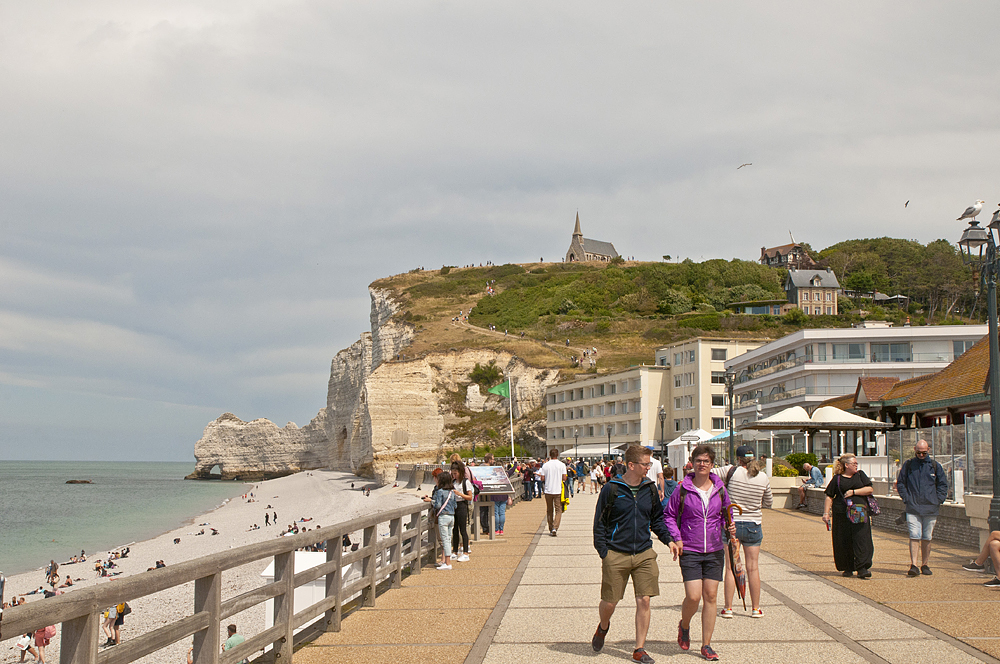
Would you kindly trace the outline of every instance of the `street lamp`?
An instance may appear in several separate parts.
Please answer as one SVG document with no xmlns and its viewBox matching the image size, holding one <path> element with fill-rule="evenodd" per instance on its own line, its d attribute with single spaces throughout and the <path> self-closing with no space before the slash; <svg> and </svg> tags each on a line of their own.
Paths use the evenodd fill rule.
<svg viewBox="0 0 1000 664">
<path fill-rule="evenodd" d="M 608 458 L 610 462 L 611 456 L 611 438 L 613 430 L 613 425 L 608 424 L 606 428 L 607 435 L 608 439 Z"/>
<path fill-rule="evenodd" d="M 735 444 L 733 414 L 733 395 L 736 372 L 732 367 L 728 367 L 725 373 L 725 383 L 727 388 L 728 398 L 729 422 L 729 464 L 735 464 Z"/>
<path fill-rule="evenodd" d="M 664 406 L 660 405 L 658 413 L 658 418 L 660 423 L 661 433 L 660 437 L 661 449 L 661 464 L 666 464 L 666 458 L 664 438 L 664 426 L 667 415 Z"/>
<path fill-rule="evenodd" d="M 579 432 L 578 428 L 574 428 L 574 442 L 575 440 L 574 449 L 574 456 L 575 458 L 578 454 L 578 438 Z"/>
<path fill-rule="evenodd" d="M 976 220 L 971 220 L 958 243 L 964 263 L 979 269 L 981 285 L 987 286 L 990 361 L 989 372 L 990 406 L 993 476 L 993 493 L 989 513 L 990 531 L 1000 530 L 1000 418 L 1000 370 L 997 363 L 1000 358 L 1000 348 L 998 344 L 997 317 L 997 297 L 996 290 L 998 275 L 1000 271 L 1000 255 L 998 255 L 998 241 L 994 237 L 995 230 L 1000 238 L 1000 210 L 996 210 L 987 228 L 981 228 Z"/>
</svg>

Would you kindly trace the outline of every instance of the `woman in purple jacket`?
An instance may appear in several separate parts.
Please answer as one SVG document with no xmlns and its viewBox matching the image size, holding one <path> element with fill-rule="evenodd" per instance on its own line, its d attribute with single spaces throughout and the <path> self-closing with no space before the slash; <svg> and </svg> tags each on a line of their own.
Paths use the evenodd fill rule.
<svg viewBox="0 0 1000 664">
<path fill-rule="evenodd" d="M 690 455 L 694 472 L 685 476 L 681 484 L 668 501 L 664 514 L 665 525 L 678 546 L 685 591 L 681 618 L 678 628 L 678 643 L 683 651 L 690 648 L 690 624 L 702 600 L 702 656 L 711 662 L 720 659 L 710 645 L 716 619 L 718 585 L 723 581 L 725 565 L 726 528 L 723 510 L 729 502 L 722 479 L 711 473 L 715 457 L 714 449 L 707 445 L 698 445 Z"/>
</svg>

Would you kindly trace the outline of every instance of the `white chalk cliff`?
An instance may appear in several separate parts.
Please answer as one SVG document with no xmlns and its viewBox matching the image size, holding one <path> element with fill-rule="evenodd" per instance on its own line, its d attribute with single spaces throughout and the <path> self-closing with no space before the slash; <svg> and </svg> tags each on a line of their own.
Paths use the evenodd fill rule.
<svg viewBox="0 0 1000 664">
<path fill-rule="evenodd" d="M 532 368 L 507 352 L 481 349 L 432 353 L 410 360 L 403 353 L 416 334 L 412 325 L 396 318 L 402 309 L 389 291 L 371 287 L 371 331 L 333 357 L 326 405 L 308 425 L 299 429 L 293 422 L 282 428 L 263 418 L 246 423 L 228 412 L 209 424 L 195 446 L 196 468 L 191 478 L 209 478 L 217 465 L 222 478 L 254 480 L 285 475 L 302 470 L 330 467 L 373 477 L 383 482 L 392 480 L 397 461 L 435 461 L 447 436 L 445 426 L 451 410 L 443 401 L 447 394 L 469 384 L 468 375 L 476 363 L 485 364 L 492 360 L 513 378 L 515 389 L 515 418 L 542 405 L 546 388 L 558 381 L 558 370 Z M 507 408 L 507 400 L 491 395 L 477 395 L 473 390 L 468 405 L 476 410 Z"/>
</svg>

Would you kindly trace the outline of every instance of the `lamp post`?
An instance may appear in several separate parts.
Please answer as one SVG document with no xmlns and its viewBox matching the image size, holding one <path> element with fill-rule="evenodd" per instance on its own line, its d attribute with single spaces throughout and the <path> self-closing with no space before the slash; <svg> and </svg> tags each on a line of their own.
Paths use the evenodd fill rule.
<svg viewBox="0 0 1000 664">
<path fill-rule="evenodd" d="M 660 437 L 661 451 L 661 464 L 666 465 L 666 459 L 664 437 L 664 426 L 667 415 L 664 406 L 660 405 L 658 413 L 658 418 L 660 423 L 661 433 Z"/>
<path fill-rule="evenodd" d="M 613 425 L 608 424 L 606 428 L 607 435 L 608 439 L 608 459 L 610 462 L 611 456 L 611 438 L 613 430 Z"/>
<path fill-rule="evenodd" d="M 991 531 L 1000 529 L 1000 418 L 1000 369 L 997 364 L 1000 359 L 1000 349 L 998 345 L 997 312 L 997 297 L 996 290 L 998 275 L 1000 271 L 1000 255 L 998 255 L 998 240 L 994 238 L 994 230 L 1000 238 L 1000 210 L 996 210 L 987 228 L 981 228 L 978 221 L 970 221 L 958 244 L 965 263 L 979 269 L 981 286 L 985 285 L 988 292 L 989 353 L 990 357 L 989 378 L 992 451 L 992 471 L 993 492 L 989 513 L 989 522 Z"/>
<path fill-rule="evenodd" d="M 579 430 L 575 426 L 574 431 L 574 442 L 575 440 L 574 449 L 574 459 L 577 455 L 578 449 L 578 440 Z"/>
<path fill-rule="evenodd" d="M 725 376 L 725 383 L 727 388 L 728 398 L 729 426 L 729 456 L 728 460 L 730 464 L 735 464 L 735 444 L 733 414 L 733 397 L 735 378 L 736 374 L 734 369 L 731 367 L 726 369 Z"/>
</svg>

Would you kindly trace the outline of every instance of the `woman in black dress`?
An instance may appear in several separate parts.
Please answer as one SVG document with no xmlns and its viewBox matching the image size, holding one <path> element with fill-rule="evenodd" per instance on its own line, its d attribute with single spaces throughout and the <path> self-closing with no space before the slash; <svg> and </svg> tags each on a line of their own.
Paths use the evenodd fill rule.
<svg viewBox="0 0 1000 664">
<path fill-rule="evenodd" d="M 871 481 L 863 471 L 858 470 L 858 460 L 854 454 L 843 454 L 834 463 L 834 476 L 826 489 L 823 520 L 829 527 L 832 519 L 832 538 L 835 566 L 846 578 L 856 571 L 860 579 L 870 579 L 873 551 L 870 516 L 866 497 L 875 493 Z M 864 513 L 863 523 L 852 523 L 848 517 L 848 502 Z"/>
</svg>

